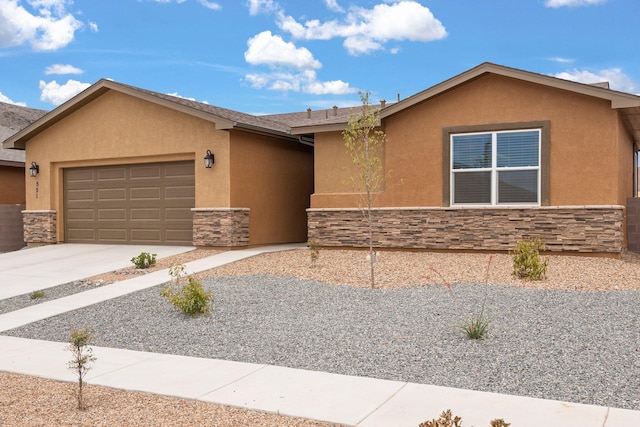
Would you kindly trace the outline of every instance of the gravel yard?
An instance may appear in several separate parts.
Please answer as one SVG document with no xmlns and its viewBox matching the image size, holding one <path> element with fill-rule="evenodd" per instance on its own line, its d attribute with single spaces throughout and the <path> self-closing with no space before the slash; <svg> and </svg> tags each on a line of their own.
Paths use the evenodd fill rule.
<svg viewBox="0 0 640 427">
<path fill-rule="evenodd" d="M 493 254 L 487 280 L 488 255 L 403 252 L 381 252 L 376 268 L 378 289 L 369 290 L 366 252 L 329 250 L 321 251 L 319 260 L 313 265 L 306 249 L 258 256 L 197 275 L 214 294 L 213 316 L 188 320 L 158 295 L 158 287 L 21 327 L 5 334 L 66 342 L 70 329 L 87 326 L 96 334 L 95 345 L 281 365 L 307 369 L 588 403 L 640 410 L 640 265 L 635 257 L 628 256 L 623 260 L 593 257 L 550 256 L 548 280 L 537 282 L 524 282 L 511 277 L 511 257 Z M 479 341 L 468 340 L 457 326 L 468 313 L 477 313 L 486 297 L 486 310 L 492 321 L 488 337 Z M 449 281 L 458 306 L 430 266 Z M 108 275 L 95 280 L 109 280 Z"/>
</svg>

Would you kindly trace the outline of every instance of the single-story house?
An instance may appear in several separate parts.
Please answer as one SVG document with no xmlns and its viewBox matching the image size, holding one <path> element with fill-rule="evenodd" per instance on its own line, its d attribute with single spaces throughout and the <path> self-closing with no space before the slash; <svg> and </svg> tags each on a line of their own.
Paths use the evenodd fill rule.
<svg viewBox="0 0 640 427">
<path fill-rule="evenodd" d="M 636 204 L 638 152 L 640 141 L 640 96 L 610 90 L 606 84 L 587 85 L 489 63 L 485 63 L 397 103 L 380 105 L 381 128 L 386 134 L 387 140 L 382 159 L 386 186 L 377 196 L 374 212 L 374 243 L 376 247 L 440 250 L 511 250 L 520 239 L 540 238 L 550 251 L 559 251 L 619 254 L 638 237 L 626 215 L 627 203 Z M 315 185 L 308 214 L 308 237 L 322 247 L 367 246 L 366 224 L 359 207 L 359 197 L 350 180 L 355 174 L 351 159 L 346 152 L 342 135 L 350 115 L 341 108 L 320 117 L 310 115 L 292 126 L 292 134 L 314 134 Z"/>
<path fill-rule="evenodd" d="M 0 252 L 12 251 L 24 247 L 22 224 L 22 211 L 25 207 L 25 155 L 24 151 L 6 149 L 0 144 Z M 0 102 L 0 143 L 8 138 L 43 115 L 44 111 Z"/>
<path fill-rule="evenodd" d="M 36 176 L 26 178 L 25 241 L 31 244 L 82 242 L 179 244 L 228 247 L 312 240 L 324 247 L 367 247 L 366 225 L 359 205 L 361 189 L 354 189 L 350 178 L 356 174 L 341 136 L 358 107 L 258 116 L 250 115 L 109 81 L 104 79 L 8 139 L 4 148 L 26 149 L 26 165 L 38 164 Z M 408 98 L 379 105 L 380 126 L 388 139 L 381 157 L 386 183 L 375 199 L 375 247 L 438 250 L 511 250 L 521 239 L 540 238 L 551 251 L 618 254 L 627 248 L 640 250 L 640 206 L 638 197 L 637 153 L 640 142 L 640 96 L 611 90 L 605 84 L 588 85 L 488 63 L 483 64 Z M 216 155 L 211 168 L 205 166 L 204 156 Z"/>
<path fill-rule="evenodd" d="M 313 151 L 311 142 L 306 138 L 291 135 L 287 125 L 262 117 L 242 113 L 105 80 L 101 80 L 6 140 L 3 147 L 25 150 L 28 168 L 26 182 L 26 208 L 23 212 L 25 241 L 30 245 L 53 244 L 60 242 L 84 243 L 161 244 L 229 247 L 306 241 L 306 211 L 313 188 Z"/>
</svg>

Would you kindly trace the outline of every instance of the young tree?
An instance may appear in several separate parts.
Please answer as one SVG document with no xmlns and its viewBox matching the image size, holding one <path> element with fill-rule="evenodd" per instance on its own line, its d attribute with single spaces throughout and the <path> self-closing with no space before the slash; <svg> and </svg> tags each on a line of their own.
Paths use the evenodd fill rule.
<svg viewBox="0 0 640 427">
<path fill-rule="evenodd" d="M 370 92 L 359 92 L 362 103 L 361 111 L 351 117 L 348 124 L 348 129 L 342 133 L 347 151 L 351 158 L 357 175 L 352 176 L 353 183 L 362 190 L 360 204 L 367 225 L 370 267 L 370 276 L 371 288 L 375 288 L 375 273 L 374 264 L 376 260 L 376 255 L 373 249 L 373 207 L 377 196 L 383 189 L 385 175 L 383 170 L 382 157 L 386 140 L 386 135 L 380 128 L 380 110 L 371 105 L 369 98 Z"/>
<path fill-rule="evenodd" d="M 89 344 L 92 338 L 92 337 L 87 328 L 80 330 L 75 330 L 71 331 L 70 336 L 69 345 L 67 349 L 72 352 L 73 356 L 72 360 L 68 362 L 68 368 L 74 371 L 74 372 L 78 378 L 78 386 L 77 399 L 78 409 L 85 409 L 86 406 L 83 397 L 83 383 L 87 372 L 90 368 L 89 364 L 93 362 L 97 359 L 93 355 L 93 351 Z"/>
</svg>

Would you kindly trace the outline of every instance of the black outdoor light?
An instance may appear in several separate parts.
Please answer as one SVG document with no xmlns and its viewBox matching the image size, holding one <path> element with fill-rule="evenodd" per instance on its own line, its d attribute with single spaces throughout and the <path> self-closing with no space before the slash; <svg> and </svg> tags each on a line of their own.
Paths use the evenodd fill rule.
<svg viewBox="0 0 640 427">
<path fill-rule="evenodd" d="M 211 168 L 214 163 L 214 154 L 209 150 L 208 149 L 204 158 L 205 166 L 207 168 Z"/>
<path fill-rule="evenodd" d="M 31 162 L 31 165 L 29 169 L 30 175 L 32 177 L 36 177 L 39 173 L 39 165 L 35 162 Z"/>
</svg>

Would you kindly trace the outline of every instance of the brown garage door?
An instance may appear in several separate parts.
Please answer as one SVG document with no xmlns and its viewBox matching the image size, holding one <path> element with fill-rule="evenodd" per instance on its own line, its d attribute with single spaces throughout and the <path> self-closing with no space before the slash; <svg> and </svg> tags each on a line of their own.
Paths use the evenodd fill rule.
<svg viewBox="0 0 640 427">
<path fill-rule="evenodd" d="M 172 162 L 168 163 L 125 165 L 99 167 L 64 169 L 64 197 L 65 241 L 71 243 L 101 243 L 192 245 L 192 214 L 190 209 L 195 205 L 194 162 Z"/>
</svg>

